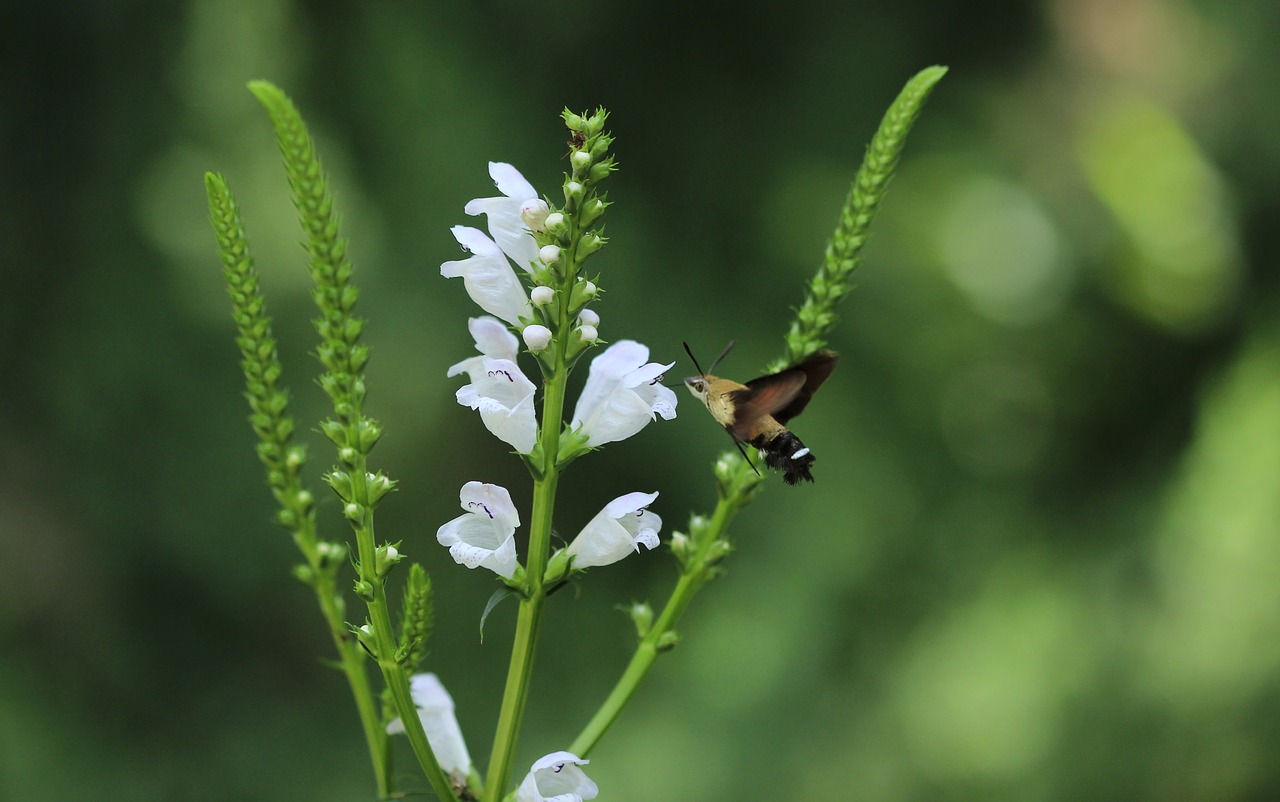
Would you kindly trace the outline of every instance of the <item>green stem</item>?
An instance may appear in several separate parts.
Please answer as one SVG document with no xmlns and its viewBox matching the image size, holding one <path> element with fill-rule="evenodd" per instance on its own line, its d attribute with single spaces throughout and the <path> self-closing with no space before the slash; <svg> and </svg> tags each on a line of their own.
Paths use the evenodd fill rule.
<svg viewBox="0 0 1280 802">
<path fill-rule="evenodd" d="M 317 573 L 316 594 L 335 646 L 341 658 L 341 667 L 351 687 L 374 769 L 379 798 L 387 798 L 391 789 L 390 766 L 387 735 L 382 725 L 379 706 L 376 702 L 365 666 L 365 654 L 348 630 L 333 575 Z"/>
<path fill-rule="evenodd" d="M 353 499 L 365 512 L 356 533 L 360 578 L 371 591 L 366 601 L 371 626 L 374 632 L 375 656 L 402 722 L 411 747 L 438 799 L 456 802 L 451 783 L 434 755 L 411 697 L 408 677 L 400 664 L 396 661 L 397 643 L 391 620 L 384 581 L 377 574 L 376 541 L 373 522 L 373 509 L 368 505 L 367 466 L 365 457 L 361 455 L 356 458 L 351 474 Z"/>
<path fill-rule="evenodd" d="M 705 529 L 700 532 L 691 557 L 657 620 L 641 640 L 633 656 L 613 689 L 596 713 L 567 750 L 580 757 L 586 757 L 621 713 L 660 654 L 674 644 L 676 625 L 700 588 L 713 577 L 712 550 L 722 538 L 739 509 L 745 504 L 757 482 L 757 478 L 743 462 L 728 491 L 720 497 L 715 510 Z"/>
<path fill-rule="evenodd" d="M 520 604 L 510 663 L 486 780 L 483 799 L 490 802 L 501 799 L 508 780 L 526 705 L 543 610 L 546 598 L 544 580 L 550 549 L 552 522 L 559 472 L 556 463 L 566 391 L 565 343 L 560 339 L 554 346 L 556 350 L 555 367 L 546 378 L 540 447 L 544 456 L 544 469 L 541 476 L 535 480 L 529 540 L 526 593 Z"/>
</svg>

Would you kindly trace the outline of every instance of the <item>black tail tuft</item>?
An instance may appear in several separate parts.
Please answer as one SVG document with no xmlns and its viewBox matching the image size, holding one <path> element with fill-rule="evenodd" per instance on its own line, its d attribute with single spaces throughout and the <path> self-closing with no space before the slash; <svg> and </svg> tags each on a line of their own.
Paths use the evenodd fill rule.
<svg viewBox="0 0 1280 802">
<path fill-rule="evenodd" d="M 760 445 L 765 454 L 765 464 L 770 468 L 784 472 L 784 481 L 790 485 L 795 485 L 801 480 L 812 482 L 813 478 L 809 469 L 815 459 L 806 446 L 792 433 L 785 430 L 772 439 Z"/>
</svg>

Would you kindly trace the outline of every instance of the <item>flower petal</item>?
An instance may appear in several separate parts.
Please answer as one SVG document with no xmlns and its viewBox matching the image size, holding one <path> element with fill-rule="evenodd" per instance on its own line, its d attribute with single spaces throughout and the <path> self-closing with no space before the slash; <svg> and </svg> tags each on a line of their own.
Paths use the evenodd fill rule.
<svg viewBox="0 0 1280 802">
<path fill-rule="evenodd" d="M 668 420 L 674 417 L 677 400 L 674 392 L 658 383 L 664 372 L 675 364 L 646 363 L 650 350 L 640 343 L 624 340 L 613 344 L 592 361 L 587 380 L 574 411 L 573 425 L 582 427 L 588 438 L 587 443 L 591 447 L 624 439 L 637 433 L 658 414 Z"/>
<path fill-rule="evenodd" d="M 468 327 L 480 356 L 470 357 L 450 367 L 446 376 L 453 376 L 464 372 L 470 374 L 473 369 L 479 369 L 484 357 L 514 361 L 518 354 L 518 340 L 499 319 L 489 316 L 481 316 L 468 319 Z"/>
<path fill-rule="evenodd" d="M 519 524 L 519 516 L 506 489 L 496 485 L 469 481 L 460 491 L 460 501 L 465 513 L 441 526 L 437 532 L 437 541 L 448 548 L 455 561 L 469 568 L 485 567 L 506 578 L 513 576 L 517 565 L 513 533 Z"/>
<path fill-rule="evenodd" d="M 580 767 L 590 762 L 570 753 L 561 751 L 547 755 L 534 763 L 515 794 L 517 802 L 584 802 L 597 798 L 598 786 L 587 777 Z"/>
<path fill-rule="evenodd" d="M 435 674 L 423 673 L 412 676 L 410 692 L 429 742 L 440 765 L 451 777 L 465 779 L 471 770 L 471 760 L 454 711 L 454 702 Z M 388 734 L 397 734 L 405 732 L 402 720 L 398 717 L 387 725 Z"/>
<path fill-rule="evenodd" d="M 521 316 L 532 317 L 532 309 L 527 294 L 501 249 L 481 231 L 472 227 L 454 226 L 451 230 L 459 244 L 472 254 L 468 259 L 445 262 L 441 266 L 441 275 L 447 278 L 462 277 L 469 297 L 485 311 L 514 325 L 518 324 Z"/>
<path fill-rule="evenodd" d="M 643 508 L 657 499 L 658 493 L 632 492 L 614 499 L 588 523 L 568 547 L 567 554 L 572 557 L 574 568 L 585 568 L 612 564 L 639 550 L 640 544 L 651 550 L 659 543 L 657 534 L 661 526 L 661 518 Z"/>
<path fill-rule="evenodd" d="M 479 411 L 484 424 L 489 431 L 521 453 L 530 453 L 536 443 L 537 433 L 536 411 L 534 405 L 535 386 L 522 372 L 517 364 L 510 360 L 481 357 L 479 363 L 467 362 L 467 368 L 473 382 L 460 388 L 456 393 L 458 403 Z"/>
<path fill-rule="evenodd" d="M 474 199 L 466 204 L 464 211 L 470 215 L 486 214 L 490 234 L 504 253 L 528 272 L 532 269 L 531 262 L 538 258 L 538 247 L 520 213 L 525 202 L 537 199 L 536 189 L 510 164 L 498 162 L 489 162 L 489 172 L 504 197 Z"/>
</svg>

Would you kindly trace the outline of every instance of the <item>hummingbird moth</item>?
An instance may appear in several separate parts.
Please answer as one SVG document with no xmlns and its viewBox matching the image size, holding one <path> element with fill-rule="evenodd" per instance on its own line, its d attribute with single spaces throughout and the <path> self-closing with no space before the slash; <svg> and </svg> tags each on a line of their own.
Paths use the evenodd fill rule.
<svg viewBox="0 0 1280 802">
<path fill-rule="evenodd" d="M 700 375 L 685 379 L 685 384 L 694 396 L 704 403 L 713 417 L 730 435 L 741 450 L 744 442 L 764 452 L 765 465 L 782 472 L 785 483 L 793 485 L 802 480 L 813 482 L 810 467 L 815 459 L 809 448 L 787 428 L 786 424 L 805 409 L 813 395 L 834 370 L 838 357 L 834 352 L 825 349 L 814 352 L 796 364 L 776 373 L 760 377 L 743 384 L 704 372 L 686 342 L 685 348 Z M 712 371 L 735 344 L 731 342 L 710 367 Z"/>
</svg>

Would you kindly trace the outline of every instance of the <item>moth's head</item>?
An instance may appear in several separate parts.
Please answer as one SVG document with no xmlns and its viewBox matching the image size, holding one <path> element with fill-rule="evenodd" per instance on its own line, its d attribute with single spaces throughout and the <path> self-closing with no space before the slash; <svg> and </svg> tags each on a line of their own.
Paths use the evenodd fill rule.
<svg viewBox="0 0 1280 802">
<path fill-rule="evenodd" d="M 695 377 L 689 377 L 684 379 L 685 385 L 695 397 L 705 402 L 706 400 L 706 395 L 709 384 L 708 378 L 704 376 L 697 376 Z"/>
</svg>

